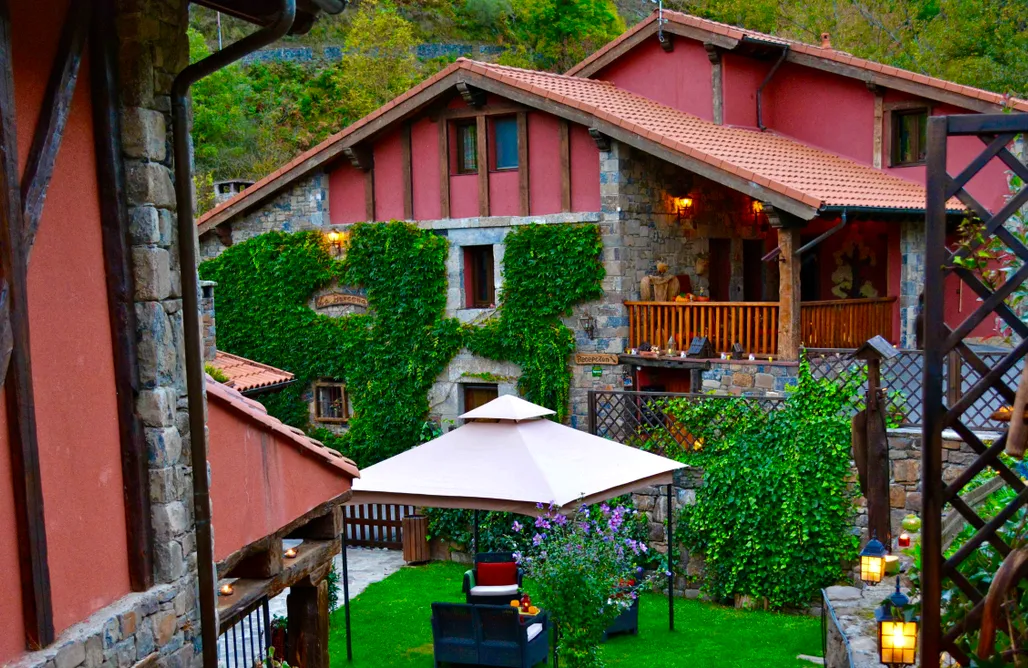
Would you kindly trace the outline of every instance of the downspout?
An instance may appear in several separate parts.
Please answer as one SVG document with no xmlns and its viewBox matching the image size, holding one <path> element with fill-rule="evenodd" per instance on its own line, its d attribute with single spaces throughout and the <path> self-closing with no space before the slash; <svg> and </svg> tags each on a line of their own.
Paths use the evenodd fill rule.
<svg viewBox="0 0 1028 668">
<path fill-rule="evenodd" d="M 197 270 L 197 235 L 193 212 L 188 96 L 190 87 L 199 80 L 284 36 L 293 24 L 296 12 L 295 0 L 281 0 L 281 12 L 274 23 L 183 69 L 174 80 L 171 94 L 178 238 L 182 293 L 189 427 L 193 476 L 193 502 L 197 552 L 203 665 L 207 668 L 216 668 L 218 628 L 216 601 L 206 436 L 205 383 L 199 313 L 199 286 Z"/>
<path fill-rule="evenodd" d="M 783 45 L 781 55 L 763 80 L 756 93 L 756 104 L 757 126 L 762 132 L 768 128 L 763 124 L 762 107 L 762 99 L 763 91 L 766 86 L 771 80 L 785 60 L 789 52 L 789 45 Z"/>
</svg>

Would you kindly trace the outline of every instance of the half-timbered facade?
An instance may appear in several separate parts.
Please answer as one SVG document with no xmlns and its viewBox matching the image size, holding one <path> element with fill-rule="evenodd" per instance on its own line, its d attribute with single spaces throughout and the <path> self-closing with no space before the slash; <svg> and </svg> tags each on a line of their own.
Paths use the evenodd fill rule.
<svg viewBox="0 0 1028 668">
<path fill-rule="evenodd" d="M 694 336 L 708 336 L 716 352 L 729 352 L 735 343 L 762 363 L 755 383 L 754 374 L 704 373 L 703 388 L 727 385 L 733 392 L 779 392 L 792 375 L 800 347 L 853 348 L 877 333 L 904 347 L 916 346 L 918 297 L 923 289 L 924 130 L 928 116 L 1000 110 L 1028 111 L 1027 102 L 858 59 L 832 48 L 828 37 L 816 47 L 672 12 L 650 17 L 564 75 L 534 72 L 462 59 L 198 218 L 202 256 L 211 258 L 230 245 L 270 230 L 340 230 L 357 221 L 411 220 L 450 239 L 448 313 L 469 322 L 488 315 L 502 284 L 503 237 L 513 226 L 529 223 L 599 222 L 604 239 L 605 299 L 579 308 L 566 324 L 576 329 L 580 352 L 621 356 L 595 373 L 592 356 L 575 367 L 573 420 L 585 416 L 584 389 L 632 384 L 676 391 L 700 389 L 700 375 L 671 371 L 623 353 L 642 344 L 686 346 Z M 433 401 L 441 418 L 454 417 L 480 388 L 468 378 L 486 372 L 512 380 L 490 391 L 512 391 L 517 369 L 464 354 L 440 377 Z M 640 281 L 665 262 L 691 301 L 640 301 Z M 982 201 L 999 208 L 1005 200 L 1004 175 L 991 164 L 967 186 Z M 949 154 L 956 170 L 975 157 L 973 142 L 954 137 Z M 981 339 L 995 339 L 993 323 L 983 323 L 975 333 Z M 954 199 L 950 213 L 954 226 L 963 217 L 963 206 Z M 972 294 L 951 302 L 971 308 Z"/>
</svg>

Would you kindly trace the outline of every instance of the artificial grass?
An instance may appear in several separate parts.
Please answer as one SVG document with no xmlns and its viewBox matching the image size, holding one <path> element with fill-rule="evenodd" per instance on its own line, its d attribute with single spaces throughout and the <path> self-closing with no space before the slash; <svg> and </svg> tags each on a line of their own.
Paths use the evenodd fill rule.
<svg viewBox="0 0 1028 668">
<path fill-rule="evenodd" d="M 673 666 L 692 668 L 732 668 L 739 667 L 810 668 L 813 664 L 795 659 L 800 654 L 821 656 L 820 620 L 812 617 L 761 612 L 747 612 L 692 600 L 675 599 L 675 632 L 668 632 L 667 598 L 646 593 L 641 600 L 639 635 L 612 637 L 602 648 L 608 668 L 626 667 L 641 668 Z M 433 658 L 430 619 L 432 602 L 462 602 L 461 579 L 466 567 L 451 563 L 434 563 L 424 566 L 406 567 L 381 582 L 370 585 L 362 594 L 351 601 L 354 662 L 348 665 L 346 658 L 343 610 L 337 610 L 332 616 L 329 643 L 332 668 L 433 668 Z"/>
</svg>

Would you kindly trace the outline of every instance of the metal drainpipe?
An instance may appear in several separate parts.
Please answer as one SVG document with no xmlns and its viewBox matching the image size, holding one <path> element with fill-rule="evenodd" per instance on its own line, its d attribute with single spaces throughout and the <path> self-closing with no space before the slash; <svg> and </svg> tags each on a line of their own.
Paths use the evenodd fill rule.
<svg viewBox="0 0 1028 668">
<path fill-rule="evenodd" d="M 218 635 L 207 457 L 205 406 L 204 399 L 205 381 L 200 330 L 197 264 L 197 236 L 193 213 L 188 97 L 189 89 L 195 82 L 284 36 L 293 24 L 296 11 L 295 0 L 281 0 L 282 10 L 274 23 L 183 69 L 175 79 L 171 91 L 178 235 L 182 293 L 191 458 L 193 473 L 193 494 L 200 604 L 203 665 L 207 668 L 217 668 L 217 641 Z"/>
<path fill-rule="evenodd" d="M 756 103 L 757 125 L 762 132 L 768 128 L 763 124 L 762 109 L 762 97 L 763 91 L 766 86 L 771 80 L 785 60 L 789 52 L 789 45 L 783 45 L 781 55 L 772 68 L 768 73 L 758 88 L 756 95 Z"/>
</svg>

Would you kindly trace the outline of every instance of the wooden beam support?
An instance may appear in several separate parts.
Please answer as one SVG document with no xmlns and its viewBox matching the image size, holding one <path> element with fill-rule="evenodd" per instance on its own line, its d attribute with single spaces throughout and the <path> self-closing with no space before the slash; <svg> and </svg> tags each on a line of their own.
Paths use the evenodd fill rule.
<svg viewBox="0 0 1028 668">
<path fill-rule="evenodd" d="M 26 240 L 26 249 L 30 253 L 41 217 L 47 190 L 51 179 L 72 102 L 89 25 L 89 16 L 92 5 L 88 2 L 71 2 L 67 12 L 59 40 L 57 51 L 40 108 L 40 113 L 35 129 L 22 182 L 22 199 Z"/>
<path fill-rule="evenodd" d="M 484 106 L 486 102 L 486 92 L 464 81 L 460 81 L 455 85 L 460 93 L 462 98 L 468 106 L 475 108 L 480 108 Z"/>
<path fill-rule="evenodd" d="M 347 157 L 353 167 L 362 171 L 367 171 L 373 169 L 373 151 L 367 145 L 354 145 L 342 149 L 343 154 Z"/>
<path fill-rule="evenodd" d="M 329 668 L 328 635 L 329 603 L 328 598 L 328 582 L 323 580 L 315 585 L 296 584 L 291 587 L 287 599 L 288 629 L 286 655 L 289 665 L 305 668 Z"/>
<path fill-rule="evenodd" d="M 343 511 L 342 506 L 336 505 L 329 512 L 311 519 L 288 534 L 288 538 L 311 540 L 331 540 L 336 539 L 341 535 L 343 528 Z"/>
<path fill-rule="evenodd" d="M 588 131 L 595 143 L 599 151 L 604 152 L 609 152 L 611 149 L 611 142 L 610 137 L 605 135 L 596 128 L 590 127 Z"/>
<path fill-rule="evenodd" d="M 485 116 L 478 116 L 476 122 L 478 189 L 479 215 L 485 217 L 490 216 L 489 190 L 488 145 L 487 124 Z"/>
<path fill-rule="evenodd" d="M 408 122 L 403 124 L 401 131 L 401 148 L 403 203 L 405 220 L 413 220 L 414 216 L 413 209 L 412 155 L 411 128 L 411 124 Z"/>
<path fill-rule="evenodd" d="M 712 112 L 713 122 L 717 124 L 723 124 L 724 104 L 723 77 L 723 68 L 720 48 L 710 42 L 706 42 L 704 46 L 711 64 L 712 102 Z"/>
<path fill-rule="evenodd" d="M 674 33 L 664 32 L 659 42 L 662 49 L 667 53 L 671 53 L 674 49 L 674 43 L 675 37 Z"/>
<path fill-rule="evenodd" d="M 801 273 L 801 258 L 797 257 L 794 252 L 800 245 L 800 228 L 796 226 L 779 226 L 777 230 L 781 254 L 779 260 L 779 308 L 778 357 L 783 360 L 797 360 L 801 343 L 801 307 L 800 303 L 801 293 L 800 277 Z"/>
<path fill-rule="evenodd" d="M 283 546 L 281 538 L 274 538 L 268 542 L 264 550 L 251 554 L 239 562 L 229 573 L 229 577 L 256 579 L 272 578 L 283 571 Z"/>
<path fill-rule="evenodd" d="M 570 163 L 570 128 L 567 120 L 562 118 L 558 121 L 559 135 L 559 148 L 561 191 L 561 212 L 571 212 L 571 186 Z"/>
<path fill-rule="evenodd" d="M 445 120 L 441 120 L 436 124 L 438 125 L 439 147 L 439 173 L 440 195 L 440 218 L 445 219 L 450 218 L 450 182 L 449 133 L 449 123 Z"/>
<path fill-rule="evenodd" d="M 873 166 L 878 169 L 881 169 L 883 165 L 884 127 L 884 97 L 882 89 L 874 84 L 870 84 L 869 88 L 873 87 L 874 101 L 873 152 Z"/>
<path fill-rule="evenodd" d="M 365 209 L 366 222 L 374 222 L 376 219 L 375 190 L 374 168 L 364 171 Z"/>
<path fill-rule="evenodd" d="M 6 411 L 19 561 L 22 608 L 27 649 L 34 650 L 50 645 L 54 639 L 54 630 L 47 545 L 34 406 L 27 291 L 27 250 L 25 246 L 23 211 L 20 192 L 11 36 L 12 30 L 8 0 L 0 0 L 0 275 L 8 282 L 13 349 L 5 381 Z"/>
<path fill-rule="evenodd" d="M 444 119 L 450 120 L 476 117 L 480 115 L 505 115 L 514 114 L 530 110 L 530 108 L 522 104 L 502 103 L 491 104 L 478 108 L 446 108 L 436 111 L 430 115 L 430 120 L 437 121 Z"/>
<path fill-rule="evenodd" d="M 519 194 L 519 212 L 521 216 L 530 216 L 530 181 L 528 139 L 528 113 L 520 110 L 517 115 L 518 160 Z"/>
<path fill-rule="evenodd" d="M 90 28 L 90 70 L 97 181 L 100 193 L 101 228 L 113 356 L 121 452 L 130 584 L 134 591 L 147 591 L 154 583 L 153 533 L 150 513 L 148 455 L 142 423 L 135 409 L 135 401 L 139 393 L 133 275 L 129 247 L 129 226 L 119 109 L 116 34 L 109 28 L 114 22 L 113 0 L 97 0 Z"/>
</svg>

